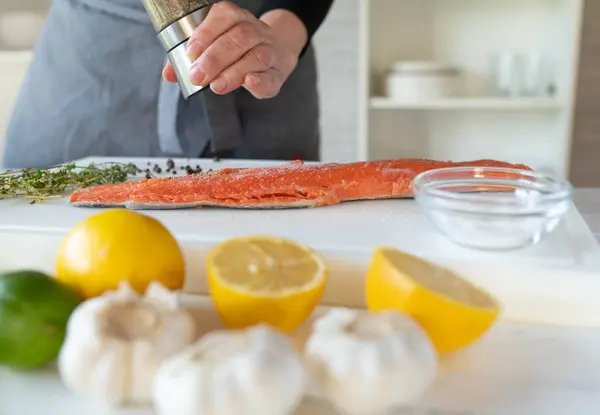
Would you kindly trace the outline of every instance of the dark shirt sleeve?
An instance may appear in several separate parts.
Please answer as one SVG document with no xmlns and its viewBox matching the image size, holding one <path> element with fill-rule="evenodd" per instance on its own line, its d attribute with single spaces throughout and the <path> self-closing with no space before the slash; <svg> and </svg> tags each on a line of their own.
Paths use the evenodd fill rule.
<svg viewBox="0 0 600 415">
<path fill-rule="evenodd" d="M 302 51 L 300 56 L 302 56 L 318 29 L 324 21 L 332 6 L 334 0 L 264 0 L 261 7 L 257 13 L 259 17 L 266 12 L 277 9 L 284 9 L 296 14 L 306 27 L 308 34 L 308 40 Z"/>
</svg>

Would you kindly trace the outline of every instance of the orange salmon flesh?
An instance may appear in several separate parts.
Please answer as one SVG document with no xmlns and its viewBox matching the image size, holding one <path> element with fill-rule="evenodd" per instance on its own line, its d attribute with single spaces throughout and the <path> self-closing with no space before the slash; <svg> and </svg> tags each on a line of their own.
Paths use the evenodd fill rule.
<svg viewBox="0 0 600 415">
<path fill-rule="evenodd" d="M 492 160 L 480 160 L 457 162 L 422 159 L 397 159 L 347 163 L 331 163 L 308 165 L 299 161 L 273 167 L 251 168 L 227 168 L 212 172 L 199 173 L 181 177 L 148 179 L 118 184 L 101 185 L 75 191 L 70 197 L 69 204 L 80 207 L 110 207 L 123 206 L 133 209 L 168 209 L 213 206 L 235 208 L 270 208 L 317 207 L 331 205 L 347 201 L 373 199 L 412 198 L 411 183 L 415 176 L 427 170 L 451 167 L 498 167 L 531 170 L 528 166 Z"/>
</svg>

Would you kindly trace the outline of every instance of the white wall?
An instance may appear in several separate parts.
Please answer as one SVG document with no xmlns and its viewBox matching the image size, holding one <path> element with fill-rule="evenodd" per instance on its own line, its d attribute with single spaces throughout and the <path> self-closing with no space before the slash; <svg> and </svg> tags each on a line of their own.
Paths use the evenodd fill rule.
<svg viewBox="0 0 600 415">
<path fill-rule="evenodd" d="M 29 59 L 25 54 L 11 53 L 0 57 L 0 164 L 2 160 L 4 152 L 4 134 L 13 109 L 13 104 L 16 99 L 22 83 L 25 74 Z"/>
<path fill-rule="evenodd" d="M 322 141 L 322 160 L 327 161 L 354 161 L 357 156 L 358 124 L 358 104 L 359 22 L 359 0 L 335 0 L 332 11 L 323 25 L 315 36 L 314 43 L 317 51 L 320 80 Z"/>
<path fill-rule="evenodd" d="M 12 113 L 13 105 L 21 86 L 30 58 L 29 53 L 11 52 L 9 53 L 0 53 L 0 163 L 4 150 L 4 138 L 9 119 Z M 0 13 L 26 9 L 40 10 L 45 11 L 49 6 L 51 0 L 0 0 Z M 5 48 L 0 41 L 0 51 L 4 51 Z"/>
</svg>

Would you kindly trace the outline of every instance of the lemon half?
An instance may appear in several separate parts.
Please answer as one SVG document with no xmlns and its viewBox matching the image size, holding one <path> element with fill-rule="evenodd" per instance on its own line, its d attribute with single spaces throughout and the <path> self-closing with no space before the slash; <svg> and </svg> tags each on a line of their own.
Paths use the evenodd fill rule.
<svg viewBox="0 0 600 415">
<path fill-rule="evenodd" d="M 479 339 L 496 321 L 500 312 L 500 306 L 497 300 L 488 293 L 450 271 L 418 257 L 390 248 L 376 248 L 366 280 L 366 305 L 372 312 L 393 309 L 406 313 L 419 322 L 429 335 L 439 353 L 449 353 L 465 347 Z"/>
<path fill-rule="evenodd" d="M 306 246 L 286 239 L 269 236 L 247 236 L 228 240 L 214 247 L 209 254 L 207 261 L 207 270 L 209 291 L 216 308 L 224 323 L 231 328 L 242 328 L 265 322 L 285 332 L 292 332 L 308 318 L 322 297 L 329 273 L 325 261 L 317 252 Z"/>
</svg>

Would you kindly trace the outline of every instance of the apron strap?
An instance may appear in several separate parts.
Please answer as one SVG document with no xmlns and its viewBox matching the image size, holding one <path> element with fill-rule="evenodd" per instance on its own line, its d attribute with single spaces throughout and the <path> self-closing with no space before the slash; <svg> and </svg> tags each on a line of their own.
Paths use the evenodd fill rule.
<svg viewBox="0 0 600 415">
<path fill-rule="evenodd" d="M 225 95 L 218 95 L 209 90 L 207 91 L 201 91 L 199 94 L 204 104 L 203 106 L 206 123 L 210 131 L 211 141 L 211 149 L 213 153 L 217 153 L 233 149 L 242 145 L 244 141 L 244 137 L 241 119 L 237 108 L 236 101 L 237 90 Z"/>
<path fill-rule="evenodd" d="M 205 150 L 209 142 L 213 153 L 229 150 L 242 145 L 244 138 L 241 120 L 237 109 L 235 99 L 236 91 L 221 97 L 209 90 L 202 91 L 187 100 L 182 99 L 179 84 L 170 84 L 161 79 L 158 102 L 158 134 L 161 151 L 173 155 L 181 155 L 189 157 L 196 157 Z"/>
</svg>

